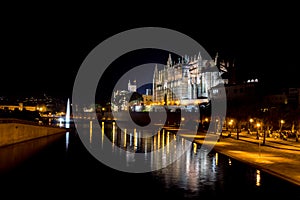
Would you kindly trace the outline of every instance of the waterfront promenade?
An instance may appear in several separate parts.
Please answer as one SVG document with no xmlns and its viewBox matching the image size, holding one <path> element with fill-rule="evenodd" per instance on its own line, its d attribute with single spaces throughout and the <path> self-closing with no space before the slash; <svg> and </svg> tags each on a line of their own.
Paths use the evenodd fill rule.
<svg viewBox="0 0 300 200">
<path fill-rule="evenodd" d="M 295 139 L 288 139 L 287 141 L 277 138 L 278 139 L 266 137 L 265 145 L 262 145 L 263 139 L 261 136 L 258 141 L 256 138 L 256 134 L 249 134 L 246 132 L 240 132 L 238 140 L 236 133 L 232 133 L 230 137 L 220 137 L 220 140 L 214 145 L 214 149 L 218 152 L 229 156 L 235 159 L 246 163 L 252 165 L 258 169 L 264 171 L 281 178 L 300 186 L 300 142 L 296 142 Z M 203 144 L 204 135 L 197 135 L 194 140 L 197 144 Z M 213 134 L 207 134 L 207 137 L 216 137 L 219 135 Z M 187 134 L 183 134 L 183 136 L 188 138 L 190 136 Z"/>
</svg>

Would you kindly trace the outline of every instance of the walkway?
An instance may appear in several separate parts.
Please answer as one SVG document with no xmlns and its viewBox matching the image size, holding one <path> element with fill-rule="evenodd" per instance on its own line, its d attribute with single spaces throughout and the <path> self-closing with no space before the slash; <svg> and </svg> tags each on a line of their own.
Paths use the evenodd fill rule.
<svg viewBox="0 0 300 200">
<path fill-rule="evenodd" d="M 256 134 L 249 134 L 246 132 L 241 132 L 238 140 L 236 133 L 232 133 L 230 137 L 221 137 L 219 141 L 214 144 L 214 149 L 219 152 L 223 154 L 227 155 L 235 159 L 249 164 L 254 166 L 259 169 L 291 182 L 300 186 L 300 139 L 297 143 L 294 138 L 293 140 L 289 139 L 287 141 L 277 138 L 278 139 L 266 137 L 265 145 L 262 145 L 263 139 L 261 136 L 258 141 L 256 138 Z M 197 135 L 194 141 L 199 144 L 203 144 L 204 135 Z M 215 134 L 207 134 L 206 139 L 209 137 L 219 137 Z M 189 137 L 189 134 L 183 134 L 182 137 Z"/>
</svg>

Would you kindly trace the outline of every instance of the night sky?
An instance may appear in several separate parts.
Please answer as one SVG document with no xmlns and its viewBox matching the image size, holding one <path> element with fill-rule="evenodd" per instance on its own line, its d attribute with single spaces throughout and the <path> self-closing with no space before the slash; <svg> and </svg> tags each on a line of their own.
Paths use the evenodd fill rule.
<svg viewBox="0 0 300 200">
<path fill-rule="evenodd" d="M 72 93 L 73 83 L 80 66 L 91 50 L 104 40 L 120 32 L 133 28 L 151 26 L 170 28 L 181 32 L 191 37 L 201 44 L 213 58 L 218 51 L 220 58 L 235 60 L 239 78 L 244 79 L 255 77 L 269 85 L 276 86 L 300 86 L 298 71 L 299 66 L 298 62 L 299 46 L 298 13 L 292 11 L 293 6 L 274 9 L 268 6 L 264 7 L 253 6 L 248 9 L 246 5 L 240 9 L 227 9 L 211 10 L 213 13 L 205 12 L 182 12 L 170 14 L 140 11 L 129 17 L 123 16 L 108 20 L 105 14 L 84 15 L 79 12 L 69 13 L 62 11 L 37 11 L 18 13 L 17 17 L 3 17 L 1 27 L 1 62 L 0 95 L 32 95 L 44 93 L 55 96 L 70 97 Z M 166 54 L 152 52 L 144 54 L 140 52 L 134 55 L 125 56 L 113 64 L 120 70 L 116 70 L 112 73 L 107 72 L 106 78 L 110 81 L 109 87 L 98 90 L 108 94 L 115 80 L 132 66 L 152 61 L 159 62 L 167 62 Z M 10 16 L 15 14 L 10 12 Z M 102 77 L 102 82 L 106 79 Z"/>
</svg>

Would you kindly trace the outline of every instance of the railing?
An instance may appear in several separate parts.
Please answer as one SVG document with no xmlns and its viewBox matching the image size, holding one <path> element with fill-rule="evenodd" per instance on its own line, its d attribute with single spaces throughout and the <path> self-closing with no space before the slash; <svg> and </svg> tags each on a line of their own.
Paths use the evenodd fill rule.
<svg viewBox="0 0 300 200">
<path fill-rule="evenodd" d="M 39 126 L 48 127 L 59 128 L 63 128 L 65 127 L 60 127 L 56 125 L 50 125 L 42 123 L 31 121 L 21 119 L 13 118 L 0 118 L 0 124 L 16 123 L 30 125 Z"/>
<path fill-rule="evenodd" d="M 25 120 L 13 118 L 0 118 L 0 124 L 11 123 L 17 123 L 31 125 L 40 125 L 36 122 Z"/>
</svg>

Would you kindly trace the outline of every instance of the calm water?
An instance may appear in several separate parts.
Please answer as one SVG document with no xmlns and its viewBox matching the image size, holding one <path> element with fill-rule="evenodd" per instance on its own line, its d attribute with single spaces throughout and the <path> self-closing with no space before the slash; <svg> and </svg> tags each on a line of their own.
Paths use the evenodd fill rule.
<svg viewBox="0 0 300 200">
<path fill-rule="evenodd" d="M 264 196 L 271 199 L 282 195 L 296 199 L 300 199 L 300 187 L 296 186 L 258 170 L 252 167 L 213 151 L 207 152 L 194 145 L 178 160 L 164 168 L 156 171 L 144 173 L 130 173 L 118 171 L 103 164 L 87 151 L 76 131 L 66 133 L 30 141 L 6 147 L 0 149 L 1 191 L 2 195 L 8 195 L 9 199 L 18 197 L 35 199 L 54 198 L 87 198 L 112 199 L 116 198 L 141 199 L 157 198 L 190 199 L 203 199 L 209 197 L 247 197 L 260 198 Z M 146 140 L 135 140 L 128 129 L 126 140 L 122 137 L 123 132 L 113 131 L 109 126 L 105 128 L 105 133 L 113 143 L 111 150 L 115 151 L 114 145 L 121 146 L 128 151 L 148 152 L 159 146 L 176 139 L 182 143 L 176 135 L 167 131 Z M 145 156 L 145 160 L 151 160 L 150 158 Z"/>
</svg>

